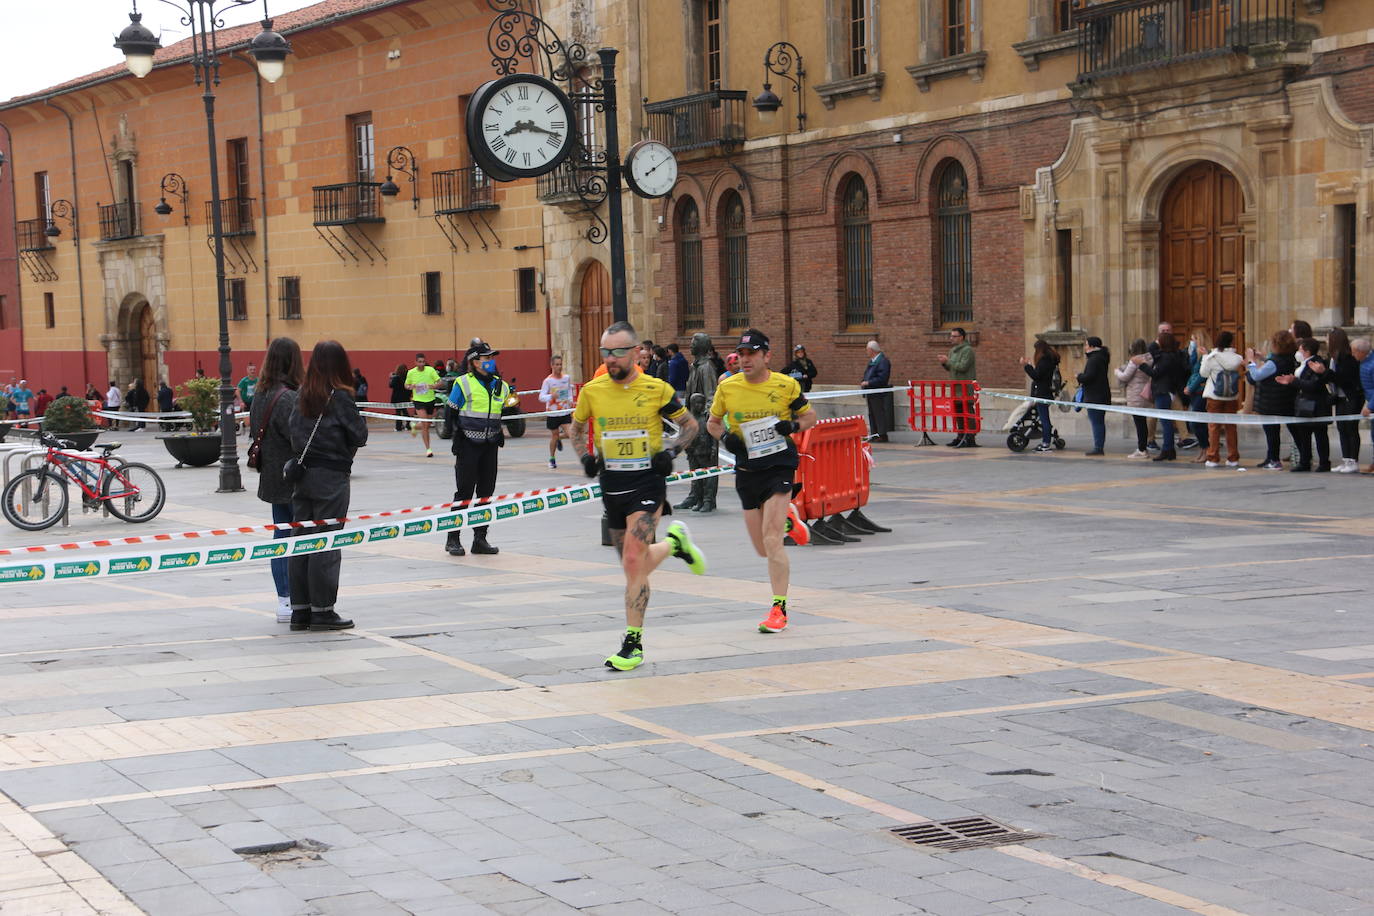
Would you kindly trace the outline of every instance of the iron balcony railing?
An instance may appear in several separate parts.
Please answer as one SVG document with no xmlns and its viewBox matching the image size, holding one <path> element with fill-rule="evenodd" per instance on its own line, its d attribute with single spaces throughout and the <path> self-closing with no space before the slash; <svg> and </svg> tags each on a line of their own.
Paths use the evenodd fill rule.
<svg viewBox="0 0 1374 916">
<path fill-rule="evenodd" d="M 1079 82 L 1087 82 L 1096 78 L 1167 65 L 1191 59 L 1246 52 L 1257 46 L 1293 40 L 1296 32 L 1296 0 L 1117 0 L 1078 8 L 1072 15 L 1079 31 Z"/>
<path fill-rule="evenodd" d="M 585 147 L 577 149 L 555 169 L 537 178 L 537 196 L 544 201 L 570 201 L 581 197 L 578 192 L 579 185 L 583 186 L 589 198 L 594 200 L 604 196 L 605 188 L 604 172 L 606 161 L 604 149 L 600 147 Z"/>
<path fill-rule="evenodd" d="M 126 201 L 109 205 L 98 205 L 100 228 L 100 237 L 103 242 L 137 237 L 141 234 L 138 208 L 134 202 Z"/>
<path fill-rule="evenodd" d="M 381 223 L 385 221 L 381 213 L 380 182 L 355 181 L 338 184 L 313 187 L 313 224 L 317 226 L 329 226 L 362 223 Z"/>
<path fill-rule="evenodd" d="M 18 250 L 23 251 L 34 251 L 45 250 L 53 248 L 52 240 L 45 233 L 49 223 L 46 219 L 19 220 L 16 225 Z"/>
<path fill-rule="evenodd" d="M 650 136 L 678 152 L 711 147 L 728 147 L 740 144 L 744 141 L 744 116 L 746 92 L 742 90 L 714 90 L 673 99 L 645 104 L 644 109 L 647 116 Z"/>
<path fill-rule="evenodd" d="M 222 233 L 224 237 L 246 236 L 255 235 L 255 216 L 254 212 L 255 198 L 245 197 L 232 197 L 220 200 Z M 213 201 L 205 201 L 205 219 L 207 235 L 213 235 Z"/>
<path fill-rule="evenodd" d="M 432 194 L 436 214 L 446 214 L 498 208 L 493 195 L 492 180 L 478 167 L 466 167 L 456 169 L 437 171 L 432 174 Z"/>
</svg>

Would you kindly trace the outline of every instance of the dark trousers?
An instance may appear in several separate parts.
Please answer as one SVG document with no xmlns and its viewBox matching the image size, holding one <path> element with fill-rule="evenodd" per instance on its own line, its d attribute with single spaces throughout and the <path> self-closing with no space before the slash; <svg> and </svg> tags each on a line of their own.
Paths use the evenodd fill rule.
<svg viewBox="0 0 1374 916">
<path fill-rule="evenodd" d="M 1313 441 L 1315 439 L 1317 457 L 1320 466 L 1329 466 L 1330 460 L 1327 424 L 1311 423 L 1289 423 L 1289 429 L 1296 443 L 1299 454 L 1298 462 L 1300 467 L 1312 467 Z"/>
<path fill-rule="evenodd" d="M 493 442 L 482 444 L 475 443 L 465 437 L 461 430 L 455 430 L 452 449 L 455 456 L 455 501 L 489 497 L 494 493 L 498 469 L 498 446 Z M 487 525 L 472 528 L 475 537 L 485 538 Z"/>
<path fill-rule="evenodd" d="M 1133 415 L 1134 424 L 1137 442 L 1137 451 L 1146 451 L 1149 439 L 1148 430 L 1148 422 L 1147 418 L 1137 415 Z"/>
<path fill-rule="evenodd" d="M 1358 429 L 1358 421 L 1341 421 L 1336 424 L 1342 457 L 1358 461 L 1360 448 L 1360 439 Z M 1338 414 L 1358 414 L 1363 405 L 1362 401 L 1357 400 L 1353 402 L 1345 401 L 1338 403 L 1336 410 Z"/>
<path fill-rule="evenodd" d="M 1087 408 L 1087 414 L 1092 433 L 1093 449 L 1099 451 L 1104 450 L 1106 434 L 1106 424 L 1104 411 Z"/>
<path fill-rule="evenodd" d="M 1190 422 L 1188 425 L 1202 450 L 1207 450 L 1210 445 L 1209 437 L 1210 433 L 1208 424 L 1204 419 L 1197 422 Z M 1206 402 L 1202 394 L 1188 396 L 1188 409 L 1193 412 L 1206 413 L 1207 409 Z"/>
<path fill-rule="evenodd" d="M 1036 403 L 1035 406 L 1041 428 L 1042 444 L 1051 446 L 1053 437 L 1053 429 L 1050 417 L 1050 410 L 1049 405 L 1041 403 Z"/>
<path fill-rule="evenodd" d="M 395 427 L 396 431 L 403 431 L 408 425 L 405 418 L 408 417 L 407 409 L 410 403 L 409 399 L 404 401 L 393 401 L 393 408 L 398 419 L 395 420 Z"/>
<path fill-rule="evenodd" d="M 866 395 L 870 431 L 871 435 L 886 435 L 892 430 L 893 396 L 891 391 L 878 394 Z"/>
<path fill-rule="evenodd" d="M 271 572 L 273 577 L 276 593 L 280 597 L 286 597 L 290 595 L 289 588 L 288 567 L 289 557 L 275 557 L 270 562 Z M 279 524 L 293 521 L 293 506 L 289 503 L 271 503 L 272 523 Z M 291 536 L 295 532 L 290 529 L 279 529 L 273 533 L 274 539 Z"/>
<path fill-rule="evenodd" d="M 336 603 L 341 563 L 340 550 L 295 555 L 289 559 L 288 572 L 292 611 L 307 608 L 315 612 L 332 611 Z M 296 487 L 292 501 L 293 522 L 342 517 L 348 512 L 351 479 L 347 473 L 317 468 L 308 470 L 304 479 Z M 298 533 L 322 534 L 343 528 L 341 524 L 313 528 Z"/>
<path fill-rule="evenodd" d="M 1266 441 L 1266 462 L 1280 461 L 1281 427 L 1276 424 L 1264 424 L 1263 429 Z"/>
</svg>

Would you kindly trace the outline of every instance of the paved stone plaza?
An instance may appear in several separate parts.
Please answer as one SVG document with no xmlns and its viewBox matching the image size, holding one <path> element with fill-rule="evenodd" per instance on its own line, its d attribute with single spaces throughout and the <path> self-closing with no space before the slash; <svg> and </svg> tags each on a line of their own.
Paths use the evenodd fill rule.
<svg viewBox="0 0 1374 916">
<path fill-rule="evenodd" d="M 728 478 L 716 516 L 687 515 L 712 569 L 698 578 L 672 559 L 655 578 L 641 670 L 621 675 L 602 667 L 623 629 L 619 567 L 597 536 L 599 508 L 588 504 L 492 528 L 500 556 L 447 558 L 439 534 L 346 550 L 339 612 L 359 622 L 352 632 L 292 634 L 276 623 L 267 566 L 2 587 L 0 609 L 0 912 L 201 914 L 594 913 L 1121 914 L 1334 913 L 1374 911 L 1374 689 L 1374 631 L 1367 592 L 1374 541 L 1369 477 L 1204 470 L 1200 467 L 1010 453 L 991 435 L 977 452 L 912 447 L 910 434 L 879 447 L 869 516 L 895 530 L 843 547 L 794 549 L 791 628 L 775 636 L 756 632 L 769 596 L 762 562 L 749 550 Z M 76 514 L 71 527 L 28 536 L 5 526 L 3 546 L 262 523 L 267 513 L 251 494 L 214 495 L 216 470 L 176 470 L 150 433 L 120 434 L 128 453 L 165 469 L 170 504 L 146 530 Z M 378 425 L 353 477 L 355 512 L 447 500 L 453 479 L 446 453 L 426 461 L 414 439 Z M 936 851 L 894 837 L 891 827 L 975 815 L 1041 837 L 994 848 Z M 505 448 L 498 493 L 583 480 L 572 456 L 548 472 L 542 430 Z"/>
</svg>

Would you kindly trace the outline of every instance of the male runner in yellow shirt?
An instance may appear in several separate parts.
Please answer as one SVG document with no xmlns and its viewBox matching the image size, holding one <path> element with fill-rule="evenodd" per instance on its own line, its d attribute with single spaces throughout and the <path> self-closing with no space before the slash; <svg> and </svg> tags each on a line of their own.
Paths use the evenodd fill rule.
<svg viewBox="0 0 1374 916">
<path fill-rule="evenodd" d="M 813 427 L 818 419 L 795 379 L 769 369 L 769 339 L 753 327 L 741 336 L 737 349 L 740 371 L 719 382 L 707 422 L 707 431 L 736 457 L 735 485 L 744 513 L 746 528 L 757 554 L 766 557 L 773 594 L 771 612 L 759 625 L 760 632 L 777 633 L 786 627 L 790 564 L 783 541 L 795 474 L 800 458 L 790 435 Z"/>
<path fill-rule="evenodd" d="M 673 457 L 700 430 L 697 421 L 684 409 L 669 384 L 642 372 L 636 364 L 638 335 L 628 322 L 614 322 L 601 337 L 600 352 L 607 372 L 584 384 L 576 403 L 570 438 L 588 477 L 598 477 L 613 544 L 620 555 L 626 579 L 625 604 L 627 628 L 619 651 L 605 660 L 606 666 L 619 671 L 633 670 L 643 662 L 642 633 L 650 594 L 649 575 L 669 554 L 679 557 L 698 575 L 705 573 L 705 558 L 692 542 L 685 524 L 675 521 L 668 527 L 665 542 L 655 543 L 656 525 L 667 504 L 665 479 L 673 472 Z M 670 443 L 663 442 L 663 419 L 678 423 L 680 433 Z M 596 454 L 587 451 L 587 423 L 594 422 Z"/>
<path fill-rule="evenodd" d="M 440 380 L 438 372 L 431 366 L 427 365 L 425 354 L 417 353 L 415 359 L 417 364 L 406 373 L 405 387 L 412 392 L 412 407 L 416 418 L 424 416 L 432 419 L 435 415 L 437 404 L 435 392 Z M 413 436 L 418 428 L 428 457 L 434 457 L 430 442 L 432 422 L 421 422 L 412 424 L 411 431 Z"/>
</svg>

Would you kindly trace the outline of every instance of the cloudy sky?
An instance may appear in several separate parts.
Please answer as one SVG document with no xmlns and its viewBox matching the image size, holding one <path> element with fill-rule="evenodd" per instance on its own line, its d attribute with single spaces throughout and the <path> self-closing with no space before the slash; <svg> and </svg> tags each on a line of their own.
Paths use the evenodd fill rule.
<svg viewBox="0 0 1374 916">
<path fill-rule="evenodd" d="M 5 0 L 10 26 L 0 31 L 0 101 L 39 90 L 120 62 L 123 56 L 113 46 L 114 38 L 129 22 L 130 0 Z M 156 34 L 161 33 L 164 47 L 188 36 L 175 8 L 160 0 L 140 0 L 143 22 Z M 224 18 L 229 26 L 262 19 L 262 0 L 226 11 Z M 269 0 L 268 9 L 274 15 L 312 5 L 317 0 Z M 231 0 L 221 0 L 220 5 L 227 7 Z"/>
</svg>

